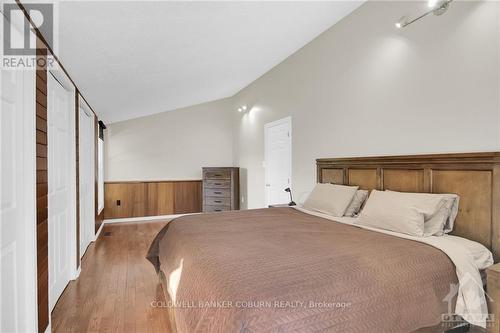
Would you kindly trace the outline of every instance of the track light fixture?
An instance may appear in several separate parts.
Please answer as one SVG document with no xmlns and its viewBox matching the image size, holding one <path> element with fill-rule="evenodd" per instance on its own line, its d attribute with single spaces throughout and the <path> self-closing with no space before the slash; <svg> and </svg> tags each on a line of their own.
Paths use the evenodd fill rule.
<svg viewBox="0 0 500 333">
<path fill-rule="evenodd" d="M 401 17 L 395 24 L 395 27 L 399 29 L 403 28 L 419 20 L 432 13 L 437 16 L 444 14 L 448 10 L 450 3 L 454 0 L 428 0 L 428 7 L 432 9 L 415 18 L 410 20 L 405 16 Z"/>
</svg>

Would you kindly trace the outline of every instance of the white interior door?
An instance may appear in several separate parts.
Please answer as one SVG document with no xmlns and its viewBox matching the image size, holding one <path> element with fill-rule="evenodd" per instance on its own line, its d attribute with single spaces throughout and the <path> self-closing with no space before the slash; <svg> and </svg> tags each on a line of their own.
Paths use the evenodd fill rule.
<svg viewBox="0 0 500 333">
<path fill-rule="evenodd" d="M 77 236 L 72 232 L 75 222 L 73 195 L 73 184 L 77 180 L 72 177 L 75 157 L 73 148 L 75 143 L 74 130 L 74 100 L 71 92 L 67 90 L 49 73 L 48 78 L 48 167 L 48 198 L 49 230 L 48 234 L 49 248 L 49 307 L 53 308 L 71 278 L 72 269 L 70 265 L 72 261 L 71 256 L 74 252 L 72 246 Z"/>
<path fill-rule="evenodd" d="M 80 105 L 79 114 L 80 118 L 79 149 L 80 191 L 80 256 L 83 257 L 84 253 L 94 237 L 94 214 L 95 196 L 94 185 L 95 179 L 94 174 L 95 166 L 94 162 L 95 158 L 95 138 L 94 115 L 82 105 Z"/>
<path fill-rule="evenodd" d="M 291 185 L 291 118 L 289 117 L 265 125 L 265 174 L 266 182 L 265 186 L 266 196 L 266 205 L 275 204 L 283 204 L 289 202 L 289 194 L 283 190 Z"/>
<path fill-rule="evenodd" d="M 0 332 L 33 332 L 37 331 L 36 302 L 36 242 L 35 197 L 35 99 L 35 72 L 30 69 L 20 69 L 18 70 L 0 70 Z M 0 41 L 2 41 L 2 30 L 4 26 L 4 18 L 0 13 Z M 11 35 L 15 38 L 22 38 L 21 34 L 16 29 L 11 29 Z"/>
</svg>

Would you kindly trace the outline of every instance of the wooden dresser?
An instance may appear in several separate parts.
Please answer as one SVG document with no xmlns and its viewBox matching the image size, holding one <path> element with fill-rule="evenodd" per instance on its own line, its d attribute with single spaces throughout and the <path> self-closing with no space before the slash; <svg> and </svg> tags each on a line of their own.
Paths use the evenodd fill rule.
<svg viewBox="0 0 500 333">
<path fill-rule="evenodd" d="M 239 168 L 233 167 L 208 167 L 202 168 L 203 180 L 203 212 L 217 212 L 235 210 L 239 210 Z"/>
</svg>

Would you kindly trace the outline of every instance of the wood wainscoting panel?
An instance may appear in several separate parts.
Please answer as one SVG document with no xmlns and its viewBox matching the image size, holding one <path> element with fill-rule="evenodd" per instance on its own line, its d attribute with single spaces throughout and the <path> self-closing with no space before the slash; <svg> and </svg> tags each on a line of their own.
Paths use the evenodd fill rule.
<svg viewBox="0 0 500 333">
<path fill-rule="evenodd" d="M 147 196 L 147 183 L 113 183 L 109 184 L 105 184 L 105 213 L 104 215 L 105 219 L 116 218 L 138 217 L 145 216 L 145 207 L 148 203 Z"/>
<path fill-rule="evenodd" d="M 147 183 L 147 193 L 148 199 L 146 203 L 146 210 L 148 215 L 153 215 L 153 214 L 157 216 L 174 214 L 174 183 L 168 182 L 164 182 L 160 183 Z"/>
<path fill-rule="evenodd" d="M 383 177 L 383 187 L 385 190 L 389 190 L 407 192 L 425 192 L 424 174 L 424 170 L 411 170 L 389 169 L 382 169 Z"/>
<path fill-rule="evenodd" d="M 359 186 L 360 189 L 368 190 L 375 189 L 379 189 L 378 173 L 378 169 L 353 169 L 348 169 L 348 184 L 352 186 Z"/>
<path fill-rule="evenodd" d="M 201 203 L 202 197 L 201 184 L 201 180 L 194 181 L 160 181 L 130 182 L 105 182 L 105 200 L 104 219 L 110 219 L 136 217 L 170 215 L 176 214 L 201 212 Z"/>
<path fill-rule="evenodd" d="M 460 195 L 459 211 L 452 234 L 470 239 L 479 242 L 491 249 L 491 243 L 492 227 L 490 222 L 492 219 L 492 171 L 487 170 L 483 171 L 457 170 L 434 170 L 432 176 L 432 193 L 454 193 Z"/>
<path fill-rule="evenodd" d="M 345 183 L 344 178 L 344 169 L 323 169 L 322 172 L 322 177 L 321 182 L 324 183 L 344 184 Z"/>
<path fill-rule="evenodd" d="M 131 204 L 129 200 L 128 187 L 124 184 L 110 184 L 105 186 L 105 206 L 104 210 L 105 214 L 105 219 L 110 218 L 119 218 L 125 216 L 132 216 L 131 210 L 126 207 Z"/>
<path fill-rule="evenodd" d="M 124 207 L 121 203 L 126 194 L 126 189 L 124 184 L 116 184 L 105 184 L 105 194 L 104 213 L 105 219 L 114 218 L 119 218 L 123 215 L 125 215 L 124 211 Z M 120 200 L 120 205 L 118 205 L 117 200 Z"/>
<path fill-rule="evenodd" d="M 202 212 L 202 181 L 192 181 L 190 182 L 174 182 L 174 210 L 175 214 L 193 213 Z"/>
</svg>

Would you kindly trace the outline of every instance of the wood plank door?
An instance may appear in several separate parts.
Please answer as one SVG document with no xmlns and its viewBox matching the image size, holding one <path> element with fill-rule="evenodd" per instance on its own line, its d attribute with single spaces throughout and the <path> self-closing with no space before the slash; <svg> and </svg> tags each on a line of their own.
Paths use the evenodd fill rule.
<svg viewBox="0 0 500 333">
<path fill-rule="evenodd" d="M 35 189 L 35 87 L 35 71 L 28 69 L 18 69 L 14 70 L 0 70 L 0 232 L 0 332 L 33 332 L 37 331 L 36 306 L 36 250 Z M 22 38 L 21 34 L 11 26 L 11 38 Z M 0 15 L 0 29 L 4 27 L 4 16 Z M 0 40 L 3 40 L 1 30 L 0 31 Z"/>
<path fill-rule="evenodd" d="M 66 90 L 49 72 L 48 77 L 48 164 L 49 168 L 48 179 L 48 200 L 49 228 L 48 242 L 49 246 L 49 309 L 52 310 L 67 284 L 71 278 L 71 265 L 72 259 L 71 254 L 75 252 L 72 246 L 72 240 L 77 238 L 71 233 L 76 223 L 76 217 L 74 213 L 73 191 L 75 179 L 71 169 L 74 165 L 75 158 L 73 149 L 75 140 L 74 131 L 74 102 L 71 91 Z"/>
</svg>

